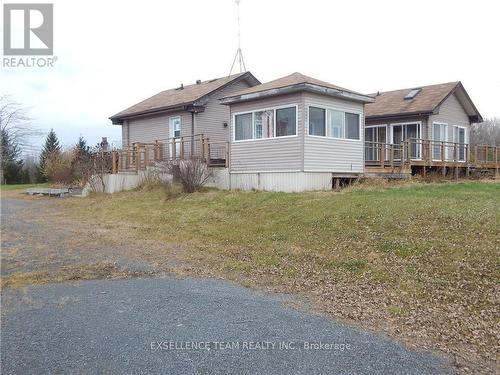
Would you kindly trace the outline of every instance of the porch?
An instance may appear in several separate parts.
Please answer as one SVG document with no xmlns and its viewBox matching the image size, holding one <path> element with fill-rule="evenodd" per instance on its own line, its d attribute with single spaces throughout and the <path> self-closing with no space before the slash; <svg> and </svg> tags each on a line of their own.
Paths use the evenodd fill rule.
<svg viewBox="0 0 500 375">
<path fill-rule="evenodd" d="M 466 177 L 473 171 L 489 173 L 499 176 L 500 154 L 498 146 L 480 145 L 471 145 L 463 143 L 458 143 L 415 138 L 411 138 L 395 144 L 365 141 L 365 174 L 372 175 L 407 175 L 420 173 L 425 176 L 428 171 L 439 171 L 444 176 L 452 170 L 457 178 L 462 171 Z"/>
<path fill-rule="evenodd" d="M 154 166 L 160 162 L 173 162 L 185 159 L 191 159 L 198 158 L 202 160 L 210 167 L 227 167 L 229 158 L 229 142 L 213 142 L 202 134 L 195 134 L 197 135 L 172 138 L 162 139 L 157 140 L 151 143 L 144 143 L 136 142 L 127 147 L 113 151 L 112 164 L 112 173 L 127 172 L 138 172 Z"/>
</svg>

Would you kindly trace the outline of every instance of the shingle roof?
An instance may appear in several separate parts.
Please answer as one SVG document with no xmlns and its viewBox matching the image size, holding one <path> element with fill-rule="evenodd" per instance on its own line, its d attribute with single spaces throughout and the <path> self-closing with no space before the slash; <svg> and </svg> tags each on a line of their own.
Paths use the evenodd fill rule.
<svg viewBox="0 0 500 375">
<path fill-rule="evenodd" d="M 289 86 L 300 84 L 305 84 L 307 83 L 319 86 L 343 91 L 359 95 L 366 95 L 354 91 L 337 86 L 327 82 L 323 81 L 295 72 L 287 76 L 252 87 L 242 90 L 230 95 L 233 97 L 249 94 L 270 90 L 275 89 L 283 88 Z"/>
<path fill-rule="evenodd" d="M 205 81 L 200 82 L 202 83 L 184 86 L 183 89 L 177 88 L 166 90 L 159 93 L 128 108 L 110 117 L 110 119 L 118 119 L 130 116 L 136 114 L 146 113 L 152 111 L 171 108 L 182 105 L 189 105 L 216 90 L 244 75 L 248 75 L 255 79 L 250 72 L 245 72 L 229 76 Z"/>
<path fill-rule="evenodd" d="M 413 99 L 405 100 L 404 98 L 413 88 L 377 93 L 379 94 L 369 94 L 375 98 L 375 102 L 365 105 L 365 114 L 366 118 L 373 117 L 378 117 L 425 113 L 431 113 L 441 104 L 461 82 L 450 82 L 447 83 L 418 87 L 422 89 Z"/>
</svg>

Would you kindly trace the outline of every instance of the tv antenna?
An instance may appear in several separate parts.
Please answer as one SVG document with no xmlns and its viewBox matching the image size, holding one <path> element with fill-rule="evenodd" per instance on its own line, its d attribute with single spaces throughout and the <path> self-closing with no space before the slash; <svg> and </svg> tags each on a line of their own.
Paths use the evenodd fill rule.
<svg viewBox="0 0 500 375">
<path fill-rule="evenodd" d="M 241 47 L 241 43 L 240 22 L 240 1 L 242 0 L 235 0 L 235 2 L 237 6 L 237 16 L 238 38 L 238 48 L 236 52 L 236 54 L 233 61 L 229 75 L 232 73 L 237 61 L 238 61 L 240 74 L 241 73 L 247 70 L 246 69 L 246 68 Z"/>
</svg>

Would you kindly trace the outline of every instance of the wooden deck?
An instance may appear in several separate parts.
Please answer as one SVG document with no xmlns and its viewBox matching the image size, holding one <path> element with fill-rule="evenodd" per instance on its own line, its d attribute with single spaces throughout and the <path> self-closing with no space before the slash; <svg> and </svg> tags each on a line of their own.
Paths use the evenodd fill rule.
<svg viewBox="0 0 500 375">
<path fill-rule="evenodd" d="M 365 176 L 379 176 L 391 178 L 405 178 L 414 174 L 441 173 L 444 177 L 453 174 L 457 177 L 461 175 L 468 176 L 472 173 L 491 174 L 499 178 L 500 154 L 500 147 L 484 145 L 472 145 L 420 139 L 411 139 L 398 144 L 393 144 L 377 142 L 365 142 Z M 200 158 L 211 167 L 229 167 L 229 142 L 213 142 L 202 134 L 192 136 L 157 140 L 152 143 L 135 143 L 124 149 L 113 151 L 112 156 L 112 173 L 129 172 L 138 172 L 154 166 L 161 162 L 176 161 L 194 158 Z"/>
<path fill-rule="evenodd" d="M 125 172 L 135 172 L 145 170 L 156 165 L 161 162 L 172 162 L 189 159 L 200 158 L 211 167 L 226 167 L 229 156 L 229 142 L 212 142 L 201 134 L 184 137 L 163 139 L 157 140 L 152 143 L 134 143 L 128 147 L 113 152 L 112 173 Z"/>
<path fill-rule="evenodd" d="M 473 145 L 421 139 L 410 139 L 398 144 L 392 144 L 377 142 L 365 142 L 365 174 L 371 175 L 403 177 L 418 173 L 424 176 L 429 172 L 437 172 L 445 176 L 452 173 L 457 177 L 462 174 L 468 176 L 473 172 L 493 174 L 495 177 L 499 177 L 500 155 L 500 147 L 485 145 Z"/>
</svg>

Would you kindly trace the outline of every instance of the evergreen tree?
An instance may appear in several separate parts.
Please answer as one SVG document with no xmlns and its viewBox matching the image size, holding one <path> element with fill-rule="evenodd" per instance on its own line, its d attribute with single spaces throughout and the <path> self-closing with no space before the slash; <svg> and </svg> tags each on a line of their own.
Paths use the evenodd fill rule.
<svg viewBox="0 0 500 375">
<path fill-rule="evenodd" d="M 75 157 L 77 157 L 81 155 L 90 155 L 90 146 L 88 146 L 86 141 L 84 137 L 80 135 L 80 136 L 74 148 L 75 152 Z"/>
<path fill-rule="evenodd" d="M 39 179 L 43 182 L 47 181 L 47 177 L 44 172 L 45 168 L 46 162 L 49 158 L 59 157 L 61 153 L 61 147 L 59 141 L 55 132 L 51 129 L 46 138 L 45 143 L 40 156 L 39 169 Z"/>
<path fill-rule="evenodd" d="M 2 183 L 20 183 L 22 178 L 21 174 L 23 163 L 19 158 L 21 151 L 18 145 L 10 136 L 8 131 L 4 129 L 0 129 L 1 147 L 1 177 Z"/>
</svg>

